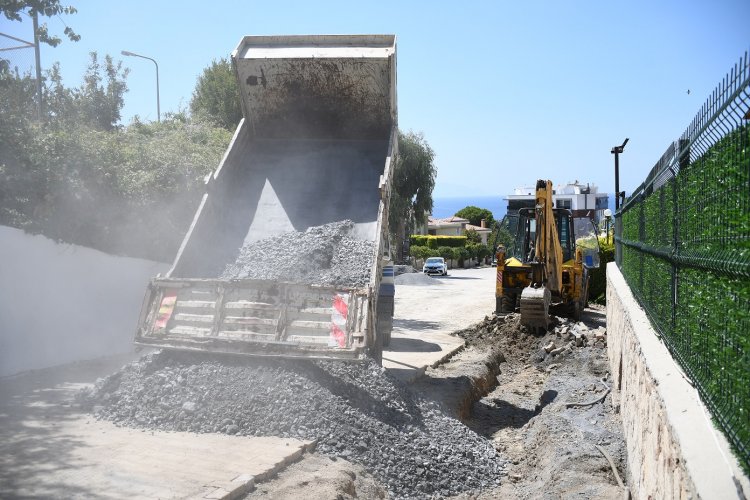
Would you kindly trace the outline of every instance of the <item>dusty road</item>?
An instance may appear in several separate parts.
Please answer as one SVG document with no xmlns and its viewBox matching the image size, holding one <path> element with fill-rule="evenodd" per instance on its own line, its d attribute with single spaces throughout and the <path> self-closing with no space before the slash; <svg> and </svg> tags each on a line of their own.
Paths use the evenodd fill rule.
<svg viewBox="0 0 750 500">
<path fill-rule="evenodd" d="M 494 297 L 495 268 L 452 269 L 448 276 L 437 276 L 429 277 L 417 272 L 396 276 L 396 287 L 392 341 L 384 353 L 384 365 L 393 375 L 406 382 L 413 380 L 424 374 L 425 368 L 439 363 L 463 345 L 463 340 L 450 334 L 455 331 L 482 320 L 486 315 L 491 315 L 494 309 Z"/>
<path fill-rule="evenodd" d="M 448 276 L 429 276 L 429 286 L 409 285 L 408 276 L 404 275 L 397 277 L 398 284 L 396 289 L 394 323 L 394 332 L 414 337 L 424 332 L 435 332 L 450 333 L 476 322 L 493 313 L 495 304 L 495 288 L 496 268 L 490 267 L 468 269 L 451 269 Z"/>
</svg>

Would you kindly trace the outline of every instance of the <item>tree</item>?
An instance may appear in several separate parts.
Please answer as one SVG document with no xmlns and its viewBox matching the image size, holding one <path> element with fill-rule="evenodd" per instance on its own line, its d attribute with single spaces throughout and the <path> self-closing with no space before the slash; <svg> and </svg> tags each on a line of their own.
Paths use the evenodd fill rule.
<svg viewBox="0 0 750 500">
<path fill-rule="evenodd" d="M 122 67 L 122 61 L 115 64 L 111 56 L 106 55 L 102 64 L 96 52 L 91 52 L 89 65 L 83 77 L 83 82 L 79 88 L 68 88 L 63 86 L 59 63 L 55 63 L 47 73 L 47 83 L 44 90 L 47 117 L 51 123 L 62 127 L 83 125 L 99 130 L 114 130 L 121 118 L 121 110 L 124 104 L 124 95 L 128 89 L 126 81 L 129 70 Z"/>
<path fill-rule="evenodd" d="M 496 249 L 498 245 L 503 245 L 506 250 L 506 254 L 509 255 L 513 251 L 513 247 L 515 244 L 515 239 L 510 230 L 510 218 L 506 216 L 500 221 L 495 221 L 494 228 L 487 245 L 492 249 Z"/>
<path fill-rule="evenodd" d="M 62 14 L 66 15 L 75 14 L 77 11 L 74 7 L 61 5 L 60 0 L 3 0 L 0 4 L 0 8 L 7 19 L 14 21 L 22 21 L 21 13 L 25 13 L 32 17 L 36 15 L 50 18 L 58 16 Z M 55 47 L 60 44 L 62 40 L 58 36 L 50 36 L 46 22 L 38 26 L 37 34 L 40 42 Z M 79 41 L 81 37 L 73 31 L 70 27 L 66 26 L 63 33 L 72 41 Z"/>
<path fill-rule="evenodd" d="M 401 255 L 403 244 L 403 240 L 406 236 L 407 230 L 411 231 L 415 221 L 423 221 L 433 208 L 432 192 L 435 184 L 436 170 L 434 163 L 435 154 L 421 133 L 410 132 L 406 133 L 399 131 L 399 153 L 395 165 L 393 175 L 393 185 L 390 203 L 389 222 L 391 231 L 396 249 L 396 255 Z"/>
<path fill-rule="evenodd" d="M 478 233 L 475 229 L 467 229 L 465 233 L 467 243 L 477 244 L 481 243 L 481 238 Z"/>
<path fill-rule="evenodd" d="M 491 228 L 495 221 L 492 213 L 490 210 L 473 206 L 468 206 L 455 213 L 455 216 L 468 219 L 472 225 L 479 226 L 481 225 L 481 220 L 485 218 L 486 227 Z"/>
<path fill-rule="evenodd" d="M 115 64 L 111 56 L 107 54 L 103 65 L 98 62 L 97 52 L 90 52 L 91 61 L 84 76 L 84 81 L 77 93 L 77 97 L 84 120 L 99 130 L 112 130 L 121 119 L 120 113 L 124 103 L 124 95 L 128 90 L 126 80 L 129 72 L 128 68 L 123 69 L 121 61 Z"/>
<path fill-rule="evenodd" d="M 202 74 L 198 78 L 190 104 L 191 112 L 197 117 L 206 119 L 215 124 L 233 132 L 242 117 L 239 93 L 233 69 L 228 59 L 223 58 L 218 61 L 214 60 L 210 66 L 204 69 Z"/>
</svg>

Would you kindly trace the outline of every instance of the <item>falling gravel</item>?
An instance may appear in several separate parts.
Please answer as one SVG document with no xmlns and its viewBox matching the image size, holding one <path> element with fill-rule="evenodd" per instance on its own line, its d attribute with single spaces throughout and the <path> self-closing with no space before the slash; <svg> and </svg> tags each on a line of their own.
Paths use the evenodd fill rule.
<svg viewBox="0 0 750 500">
<path fill-rule="evenodd" d="M 252 242 L 242 247 L 236 261 L 227 265 L 220 278 L 225 279 L 245 278 L 282 281 L 316 285 L 355 287 L 365 286 L 369 281 L 374 249 L 374 242 L 355 238 L 352 233 L 355 225 L 351 219 L 308 228 L 306 231 L 294 231 Z"/>
<path fill-rule="evenodd" d="M 162 352 L 143 358 L 101 381 L 84 397 L 98 418 L 109 420 L 119 425 L 159 430 L 233 434 L 247 436 L 274 436 L 318 440 L 317 451 L 334 458 L 342 458 L 361 465 L 372 474 L 397 498 L 445 497 L 497 485 L 506 466 L 489 441 L 447 415 L 437 403 L 424 400 L 413 394 L 374 362 L 353 363 L 283 360 L 219 360 L 203 355 Z"/>
</svg>

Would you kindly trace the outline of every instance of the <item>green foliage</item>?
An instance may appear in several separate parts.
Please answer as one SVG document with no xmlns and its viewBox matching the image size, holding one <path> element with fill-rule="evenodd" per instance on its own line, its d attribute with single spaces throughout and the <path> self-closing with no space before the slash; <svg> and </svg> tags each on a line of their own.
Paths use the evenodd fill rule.
<svg viewBox="0 0 750 500">
<path fill-rule="evenodd" d="M 490 210 L 481 208 L 474 206 L 468 206 L 456 212 L 455 215 L 462 218 L 468 219 L 472 225 L 479 226 L 481 225 L 481 220 L 485 218 L 486 227 L 491 228 L 495 222 L 492 212 Z"/>
<path fill-rule="evenodd" d="M 441 246 L 437 249 L 438 255 L 438 256 L 442 257 L 447 260 L 451 259 L 453 255 L 453 248 L 451 247 L 445 246 Z"/>
<path fill-rule="evenodd" d="M 589 301 L 595 303 L 602 304 L 606 304 L 606 267 L 608 262 L 613 262 L 615 249 L 613 238 L 608 243 L 606 238 L 599 238 L 600 258 L 600 268 L 590 270 L 589 279 Z"/>
<path fill-rule="evenodd" d="M 465 231 L 465 235 L 467 242 L 468 243 L 477 244 L 481 243 L 481 238 L 476 230 L 472 229 L 468 229 Z"/>
<path fill-rule="evenodd" d="M 470 258 L 471 258 L 471 254 L 469 250 L 464 247 L 460 247 L 462 248 L 457 248 L 458 252 L 458 256 L 457 258 L 459 263 L 459 267 L 464 265 L 464 261 Z"/>
<path fill-rule="evenodd" d="M 219 61 L 214 60 L 209 67 L 205 68 L 199 77 L 190 104 L 190 109 L 193 115 L 203 120 L 209 121 L 230 131 L 234 131 L 242 118 L 241 103 L 240 96 L 234 72 L 230 61 L 222 57 Z"/>
<path fill-rule="evenodd" d="M 27 14 L 32 17 L 36 15 L 50 18 L 74 14 L 78 11 L 73 7 L 61 5 L 60 0 L 3 0 L 0 4 L 0 9 L 8 20 L 18 21 L 22 21 L 22 14 Z M 62 40 L 58 37 L 50 34 L 46 23 L 40 23 L 38 31 L 39 42 L 55 47 L 60 44 Z M 81 37 L 66 25 L 63 33 L 72 41 L 79 41 Z"/>
<path fill-rule="evenodd" d="M 477 258 L 481 260 L 489 256 L 493 253 L 491 248 L 487 245 L 483 244 L 479 244 L 477 248 Z"/>
<path fill-rule="evenodd" d="M 410 243 L 410 247 L 417 246 L 427 246 L 427 242 L 429 237 L 428 235 L 410 235 L 409 239 Z"/>
<path fill-rule="evenodd" d="M 441 246 L 452 247 L 465 247 L 467 240 L 466 236 L 454 236 L 432 235 L 410 235 L 410 245 L 425 246 L 435 249 Z"/>
<path fill-rule="evenodd" d="M 425 139 L 423 135 L 412 132 L 405 133 L 398 131 L 398 156 L 395 162 L 393 174 L 393 183 L 389 211 L 389 227 L 399 256 L 403 238 L 412 231 L 415 222 L 421 223 L 431 211 L 433 206 L 432 193 L 435 184 L 436 170 L 434 163 L 434 152 Z"/>
<path fill-rule="evenodd" d="M 171 115 L 161 124 L 144 125 L 137 121 L 123 129 L 115 128 L 125 91 L 124 72 L 108 56 L 102 66 L 94 55 L 81 87 L 72 89 L 64 87 L 57 64 L 50 71 L 46 92 L 48 103 L 46 124 L 35 121 L 32 83 L 28 77 L 9 73 L 0 74 L 0 182 L 0 223 L 47 235 L 52 238 L 93 247 L 108 252 L 171 261 L 189 223 L 203 189 L 203 177 L 217 165 L 230 138 L 229 132 L 198 122 L 187 122 L 183 115 Z"/>
<path fill-rule="evenodd" d="M 506 216 L 500 221 L 495 221 L 493 227 L 493 231 L 488 239 L 488 246 L 494 251 L 496 250 L 497 246 L 502 245 L 505 247 L 507 255 L 513 255 L 513 248 L 515 244 L 515 239 L 509 228 L 510 219 Z"/>
<path fill-rule="evenodd" d="M 203 190 L 203 177 L 216 166 L 229 140 L 228 132 L 203 125 L 166 120 L 161 124 L 133 125 L 121 132 L 106 132 L 85 128 L 47 132 L 39 127 L 33 130 L 24 161 L 15 165 L 3 165 L 1 174 L 11 181 L 1 189 L 7 202 L 0 210 L 0 221 L 54 238 L 100 249 L 105 251 L 168 261 L 172 258 L 189 224 Z"/>
</svg>

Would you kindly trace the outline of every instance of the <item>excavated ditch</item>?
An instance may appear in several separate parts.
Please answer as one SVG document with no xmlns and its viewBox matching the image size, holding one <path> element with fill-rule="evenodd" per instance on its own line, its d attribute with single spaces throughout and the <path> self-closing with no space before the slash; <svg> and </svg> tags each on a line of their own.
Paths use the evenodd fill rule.
<svg viewBox="0 0 750 500">
<path fill-rule="evenodd" d="M 475 388 L 488 388 L 486 392 L 475 390 L 468 409 L 464 405 L 462 416 L 467 426 L 488 439 L 503 457 L 509 459 L 507 480 L 500 486 L 484 490 L 474 498 L 557 498 L 575 496 L 590 498 L 622 497 L 625 487 L 617 485 L 621 477 L 625 477 L 626 455 L 616 391 L 612 391 L 608 369 L 603 311 L 588 310 L 579 324 L 559 317 L 555 329 L 542 336 L 530 335 L 519 323 L 518 315 L 487 318 L 483 322 L 455 333 L 467 341 L 468 346 L 463 356 L 471 361 L 473 355 L 488 367 L 473 379 Z M 447 365 L 427 374 L 438 379 L 446 375 L 440 372 L 452 369 Z M 486 381 L 490 375 L 495 379 L 488 387 Z"/>
</svg>

